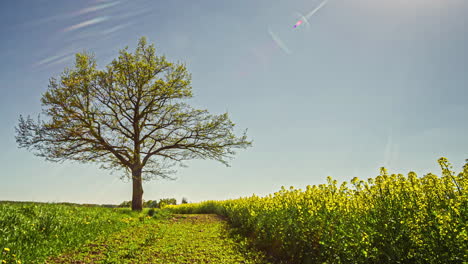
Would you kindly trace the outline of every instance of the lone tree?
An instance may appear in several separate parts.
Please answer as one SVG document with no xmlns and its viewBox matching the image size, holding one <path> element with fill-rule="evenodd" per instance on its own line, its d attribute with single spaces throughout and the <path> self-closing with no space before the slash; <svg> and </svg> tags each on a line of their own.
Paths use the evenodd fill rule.
<svg viewBox="0 0 468 264">
<path fill-rule="evenodd" d="M 206 110 L 195 109 L 184 102 L 192 97 L 191 86 L 191 76 L 184 65 L 171 63 L 166 60 L 165 56 L 156 56 L 154 45 L 147 45 L 146 38 L 142 37 L 134 53 L 128 53 L 128 47 L 120 51 L 118 59 L 114 59 L 104 70 L 98 70 L 93 56 L 86 53 L 77 53 L 74 69 L 65 69 L 59 80 L 51 78 L 48 90 L 42 96 L 42 114 L 46 116 L 46 121 L 39 114 L 36 122 L 29 115 L 27 118 L 19 117 L 19 123 L 16 128 L 16 140 L 19 147 L 29 149 L 36 155 L 53 162 L 72 160 L 82 163 L 93 162 L 101 164 L 101 168 L 123 171 L 123 177 L 131 178 L 133 186 L 132 210 L 142 210 L 143 189 L 142 182 L 158 177 L 169 178 L 176 171 L 169 169 L 178 164 L 183 165 L 182 161 L 193 159 L 211 159 L 216 160 L 228 166 L 228 160 L 235 154 L 234 149 L 251 147 L 251 142 L 247 140 L 246 130 L 240 137 L 233 133 L 234 123 L 228 118 L 228 114 L 212 115 Z"/>
</svg>

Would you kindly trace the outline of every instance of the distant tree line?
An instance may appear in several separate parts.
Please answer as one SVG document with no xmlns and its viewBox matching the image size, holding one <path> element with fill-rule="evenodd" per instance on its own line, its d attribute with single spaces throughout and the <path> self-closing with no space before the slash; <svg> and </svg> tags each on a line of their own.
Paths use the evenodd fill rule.
<svg viewBox="0 0 468 264">
<path fill-rule="evenodd" d="M 143 208 L 160 208 L 165 206 L 166 205 L 177 205 L 177 200 L 174 198 L 166 198 L 162 199 L 158 200 L 160 201 L 154 200 L 149 200 L 147 201 L 143 200 Z M 127 207 L 131 207 L 132 203 L 132 201 L 124 201 L 117 207 L 123 207 L 123 208 Z M 182 198 L 182 199 L 181 203 L 184 204 L 184 203 L 188 203 L 188 200 L 186 198 Z"/>
<path fill-rule="evenodd" d="M 0 204 L 47 204 L 64 205 L 69 206 L 88 207 L 98 207 L 115 208 L 119 207 L 119 205 L 109 204 L 89 204 L 87 203 L 83 204 L 67 202 L 46 202 L 28 201 L 0 201 Z"/>
</svg>

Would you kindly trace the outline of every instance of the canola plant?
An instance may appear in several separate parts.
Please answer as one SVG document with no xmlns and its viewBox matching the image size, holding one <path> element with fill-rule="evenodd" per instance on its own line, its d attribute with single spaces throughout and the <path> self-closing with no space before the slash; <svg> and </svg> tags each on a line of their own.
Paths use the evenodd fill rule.
<svg viewBox="0 0 468 264">
<path fill-rule="evenodd" d="M 194 204 L 186 204 L 166 207 L 174 213 L 214 213 L 226 216 L 233 227 L 248 237 L 255 246 L 262 249 L 273 258 L 284 263 L 468 263 L 467 207 L 468 161 L 460 173 L 456 174 L 445 157 L 438 160 L 443 172 L 440 177 L 430 173 L 419 178 L 413 171 L 406 176 L 402 174 L 389 174 L 385 168 L 381 168 L 380 175 L 365 181 L 355 178 L 350 183 L 344 182 L 340 184 L 329 176 L 327 184 L 308 186 L 305 190 L 282 187 L 280 191 L 265 197 L 254 196 L 224 201 L 210 201 Z"/>
</svg>

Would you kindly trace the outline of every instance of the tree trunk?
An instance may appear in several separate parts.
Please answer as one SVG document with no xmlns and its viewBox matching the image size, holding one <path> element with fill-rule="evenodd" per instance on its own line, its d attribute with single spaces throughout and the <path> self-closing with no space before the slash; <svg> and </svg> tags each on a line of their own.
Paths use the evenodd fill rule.
<svg viewBox="0 0 468 264">
<path fill-rule="evenodd" d="M 141 169 L 132 169 L 132 178 L 133 186 L 132 207 L 132 211 L 140 211 L 142 210 L 143 202 L 143 198 L 142 200 L 143 195 L 142 180 L 141 174 L 143 169 L 139 168 Z"/>
</svg>

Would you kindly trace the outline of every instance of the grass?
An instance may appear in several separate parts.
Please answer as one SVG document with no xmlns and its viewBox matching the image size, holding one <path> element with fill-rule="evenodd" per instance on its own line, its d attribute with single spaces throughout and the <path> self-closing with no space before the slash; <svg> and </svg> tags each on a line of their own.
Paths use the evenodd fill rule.
<svg viewBox="0 0 468 264">
<path fill-rule="evenodd" d="M 46 263 L 162 263 L 166 264 L 175 263 L 267 263 L 261 253 L 250 250 L 241 238 L 235 239 L 228 234 L 226 222 L 216 215 L 175 215 L 167 220 L 149 221 L 143 224 L 127 228 L 120 232 L 115 233 L 107 237 L 103 237 L 76 250 L 65 253 L 60 256 L 48 259 Z"/>
<path fill-rule="evenodd" d="M 226 222 L 216 215 L 172 215 L 169 211 L 157 209 L 150 213 L 147 209 L 139 213 L 124 209 L 114 209 L 98 207 L 87 207 L 72 205 L 34 203 L 0 202 L 0 263 L 142 263 L 267 263 L 262 254 L 248 247 L 245 238 L 235 237 L 229 234 Z"/>
<path fill-rule="evenodd" d="M 43 263 L 48 256 L 55 256 L 66 250 L 74 249 L 101 236 L 105 236 L 131 226 L 141 224 L 139 219 L 145 220 L 146 211 L 139 213 L 132 212 L 128 209 L 116 209 L 93 207 L 83 207 L 67 205 L 53 204 L 0 202 L 0 263 Z"/>
</svg>

